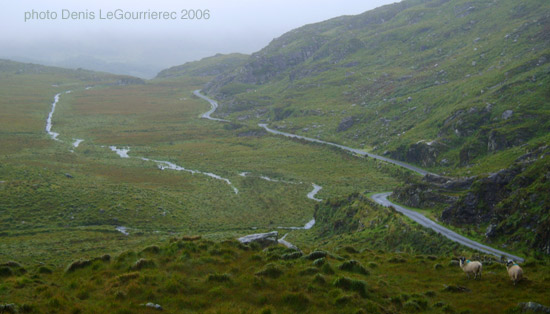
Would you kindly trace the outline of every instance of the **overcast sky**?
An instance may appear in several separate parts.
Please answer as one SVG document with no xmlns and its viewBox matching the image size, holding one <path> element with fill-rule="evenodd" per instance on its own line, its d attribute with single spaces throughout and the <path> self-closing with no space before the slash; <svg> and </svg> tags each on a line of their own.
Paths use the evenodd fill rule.
<svg viewBox="0 0 550 314">
<path fill-rule="evenodd" d="M 128 67 L 128 71 L 141 76 L 150 76 L 156 71 L 219 53 L 229 53 L 233 52 L 252 53 L 262 48 L 275 38 L 288 31 L 306 24 L 318 22 L 338 16 L 358 14 L 399 0 L 276 0 L 203 0 L 199 1 L 159 0 L 152 1 L 110 0 L 79 1 L 75 0 L 1 0 L 0 17 L 0 57 L 77 67 L 98 68 L 103 63 L 110 63 L 113 71 L 124 72 L 123 68 Z M 118 9 L 128 12 L 145 11 L 161 11 L 176 12 L 175 19 L 161 20 L 110 20 L 100 19 L 100 9 L 103 18 Z M 183 9 L 209 10 L 210 19 L 180 20 Z M 66 12 L 81 12 L 81 19 L 63 18 Z M 25 22 L 25 12 L 32 18 Z"/>
</svg>

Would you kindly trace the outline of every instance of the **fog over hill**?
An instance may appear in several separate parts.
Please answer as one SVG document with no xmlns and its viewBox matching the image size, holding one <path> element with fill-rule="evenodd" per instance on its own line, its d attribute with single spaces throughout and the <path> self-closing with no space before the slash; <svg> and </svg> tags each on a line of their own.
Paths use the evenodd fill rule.
<svg viewBox="0 0 550 314">
<path fill-rule="evenodd" d="M 162 69 L 196 60 L 219 53 L 252 53 L 267 45 L 271 40 L 292 29 L 308 23 L 317 22 L 341 15 L 357 14 L 388 3 L 399 2 L 394 0 L 359 1 L 351 0 L 339 1 L 302 1 L 297 3 L 286 0 L 266 3 L 252 0 L 224 1 L 217 0 L 180 2 L 168 0 L 134 3 L 128 0 L 83 2 L 76 3 L 65 0 L 43 2 L 30 0 L 7 3 L 0 13 L 0 26 L 11 31 L 0 34 L 0 58 L 73 68 L 82 68 L 152 78 Z M 101 19 L 100 15 L 119 10 L 126 12 L 176 12 L 176 18 L 151 20 Z M 208 11 L 210 15 L 209 19 L 181 20 L 184 9 Z M 67 17 L 75 13 L 75 18 Z"/>
</svg>

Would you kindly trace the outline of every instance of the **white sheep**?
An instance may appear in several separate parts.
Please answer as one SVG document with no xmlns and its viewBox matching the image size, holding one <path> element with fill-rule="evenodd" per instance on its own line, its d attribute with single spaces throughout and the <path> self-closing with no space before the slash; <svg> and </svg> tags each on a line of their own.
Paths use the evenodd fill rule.
<svg viewBox="0 0 550 314">
<path fill-rule="evenodd" d="M 523 277 L 523 271 L 521 267 L 512 260 L 508 260 L 506 264 L 506 267 L 509 275 L 515 286 L 517 282 L 519 282 Z"/>
<path fill-rule="evenodd" d="M 460 257 L 459 262 L 460 266 L 467 275 L 469 280 L 470 274 L 474 274 L 474 280 L 477 279 L 478 275 L 481 280 L 482 269 L 482 265 L 481 262 L 477 261 L 473 261 L 467 260 L 463 257 Z"/>
</svg>

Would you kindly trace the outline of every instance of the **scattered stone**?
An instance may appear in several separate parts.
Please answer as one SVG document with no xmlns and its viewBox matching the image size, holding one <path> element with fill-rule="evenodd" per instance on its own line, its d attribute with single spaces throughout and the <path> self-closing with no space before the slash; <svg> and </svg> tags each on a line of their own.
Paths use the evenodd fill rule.
<svg viewBox="0 0 550 314">
<path fill-rule="evenodd" d="M 67 173 L 65 173 L 65 175 L 66 177 L 71 179 L 74 178 L 71 174 Z"/>
</svg>

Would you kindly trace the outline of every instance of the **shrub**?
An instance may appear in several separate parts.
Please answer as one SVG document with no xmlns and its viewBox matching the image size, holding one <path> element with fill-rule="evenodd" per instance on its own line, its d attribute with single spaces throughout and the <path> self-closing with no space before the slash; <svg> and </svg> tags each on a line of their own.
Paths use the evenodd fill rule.
<svg viewBox="0 0 550 314">
<path fill-rule="evenodd" d="M 352 279 L 345 277 L 338 277 L 333 283 L 333 285 L 341 289 L 345 290 L 349 290 L 357 292 L 360 296 L 365 297 L 367 293 L 366 290 L 367 285 L 364 281 Z"/>
<path fill-rule="evenodd" d="M 86 290 L 80 290 L 76 295 L 77 298 L 81 300 L 84 300 L 89 298 L 89 292 Z"/>
<path fill-rule="evenodd" d="M 199 236 L 183 236 L 182 239 L 184 241 L 197 241 L 201 239 L 202 238 L 199 234 Z"/>
<path fill-rule="evenodd" d="M 354 247 L 348 246 L 346 246 L 342 249 L 345 251 L 351 254 L 355 254 L 359 253 Z"/>
<path fill-rule="evenodd" d="M 300 312 L 304 312 L 306 310 L 308 305 L 309 305 L 310 301 L 303 293 L 288 293 L 290 294 L 285 294 L 282 299 L 285 304 L 290 307 L 296 311 Z"/>
<path fill-rule="evenodd" d="M 339 269 L 345 271 L 352 272 L 364 275 L 369 275 L 369 271 L 363 267 L 360 263 L 355 260 L 350 260 L 345 262 L 339 266 Z"/>
<path fill-rule="evenodd" d="M 156 266 L 154 262 L 154 261 L 146 259 L 141 258 L 135 262 L 135 264 L 130 268 L 133 270 L 140 270 L 146 268 L 153 268 Z"/>
<path fill-rule="evenodd" d="M 321 268 L 321 272 L 325 273 L 323 274 L 331 275 L 335 273 L 333 269 L 332 268 L 329 263 L 325 263 Z"/>
<path fill-rule="evenodd" d="M 260 276 L 272 278 L 277 278 L 283 274 L 283 271 L 276 267 L 275 265 L 271 264 L 267 264 L 264 269 L 256 273 L 257 276 Z"/>
<path fill-rule="evenodd" d="M 286 260 L 291 260 L 300 258 L 303 254 L 302 252 L 296 251 L 296 252 L 284 254 L 281 257 L 281 259 Z"/>
<path fill-rule="evenodd" d="M 66 272 L 72 272 L 78 269 L 84 268 L 92 264 L 90 260 L 77 260 L 68 265 Z"/>
<path fill-rule="evenodd" d="M 160 247 L 156 245 L 152 245 L 145 248 L 141 251 L 143 253 L 156 254 L 160 253 Z"/>
<path fill-rule="evenodd" d="M 302 275 L 313 275 L 317 273 L 318 273 L 319 270 L 318 269 L 313 267 L 310 267 L 300 271 L 299 274 Z"/>
<path fill-rule="evenodd" d="M 229 274 L 220 274 L 214 273 L 216 274 L 209 274 L 207 280 L 207 281 L 212 282 L 230 282 L 231 280 L 231 278 Z"/>
<path fill-rule="evenodd" d="M 305 258 L 309 260 L 315 260 L 324 257 L 325 257 L 329 254 L 325 251 L 316 251 L 312 252 L 308 255 Z"/>
<path fill-rule="evenodd" d="M 326 258 L 322 257 L 324 258 L 320 258 L 313 261 L 313 265 L 317 267 L 320 267 L 324 265 L 326 260 Z"/>
<path fill-rule="evenodd" d="M 52 274 L 52 270 L 49 268 L 45 266 L 40 266 L 38 269 L 38 273 L 43 274 Z"/>
<path fill-rule="evenodd" d="M 421 311 L 421 306 L 414 300 L 410 300 L 406 302 L 405 303 L 403 306 L 404 310 L 409 313 L 417 312 Z"/>
<path fill-rule="evenodd" d="M 5 267 L 4 265 L 4 267 L 0 267 L 0 277 L 9 277 L 14 275 L 14 274 L 13 270 L 9 267 Z"/>
<path fill-rule="evenodd" d="M 325 278 L 320 274 L 316 274 L 313 280 L 313 283 L 321 284 L 325 284 L 326 282 Z"/>
</svg>

